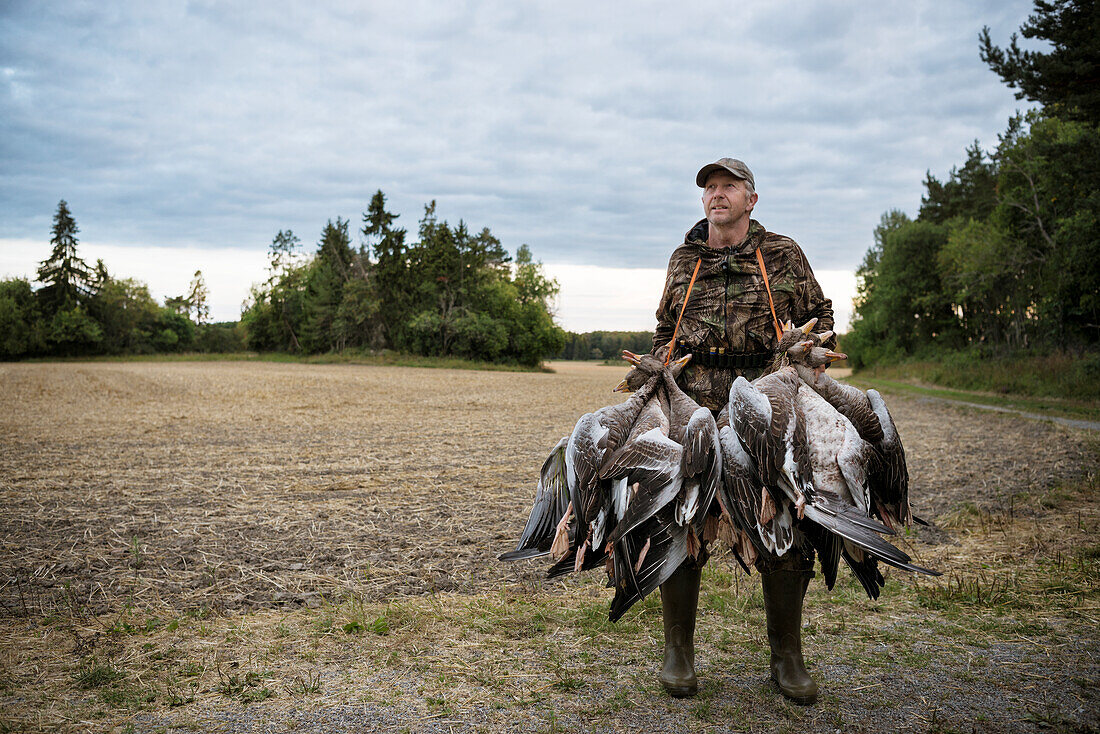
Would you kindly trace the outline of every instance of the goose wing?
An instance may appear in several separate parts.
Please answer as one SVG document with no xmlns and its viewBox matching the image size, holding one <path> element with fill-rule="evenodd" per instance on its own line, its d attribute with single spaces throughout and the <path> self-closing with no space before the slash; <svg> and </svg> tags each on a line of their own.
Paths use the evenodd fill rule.
<svg viewBox="0 0 1100 734">
<path fill-rule="evenodd" d="M 936 576 L 942 575 L 938 572 L 912 564 L 912 559 L 905 553 L 880 537 L 880 534 L 893 534 L 892 530 L 880 523 L 863 515 L 857 508 L 845 502 L 841 498 L 826 491 L 818 491 L 812 502 L 805 503 L 805 512 L 806 517 L 887 564 L 901 569 Z"/>
<path fill-rule="evenodd" d="M 852 422 L 860 437 L 871 445 L 875 454 L 868 471 L 868 484 L 870 495 L 870 510 L 891 527 L 907 526 L 913 521 L 908 494 L 908 475 L 903 447 L 892 417 L 880 393 L 872 389 L 864 393 L 855 387 L 838 383 L 825 373 L 817 374 L 800 367 L 799 373 L 808 384 L 837 410 Z"/>
<path fill-rule="evenodd" d="M 686 504 L 680 517 L 684 522 L 690 521 L 697 536 L 702 537 L 708 511 L 722 481 L 722 450 L 715 418 L 708 409 L 699 406 L 689 417 L 684 429 L 682 467 L 685 483 L 690 480 L 698 484 L 697 496 L 693 498 L 694 506 Z"/>
<path fill-rule="evenodd" d="M 769 490 L 774 501 L 781 502 L 784 496 L 796 502 L 800 495 L 813 494 L 812 473 L 806 448 L 804 430 L 798 414 L 796 400 L 799 380 L 792 370 L 785 369 L 762 377 L 751 384 L 739 376 L 731 388 L 730 407 L 731 425 L 756 467 L 763 486 Z"/>
<path fill-rule="evenodd" d="M 569 474 L 565 457 L 569 436 L 561 438 L 544 462 L 537 485 L 534 502 L 527 522 L 514 550 L 500 555 L 498 559 L 506 561 L 525 559 L 544 555 L 549 552 L 557 525 L 565 514 L 570 499 Z"/>
<path fill-rule="evenodd" d="M 673 520 L 657 515 L 637 528 L 614 545 L 613 572 L 612 580 L 616 591 L 609 613 L 610 621 L 617 621 L 632 605 L 646 596 L 668 579 L 687 558 L 687 535 L 690 527 L 677 525 Z"/>
<path fill-rule="evenodd" d="M 908 526 L 912 520 L 908 491 L 909 479 L 903 447 L 891 414 L 878 391 L 872 389 L 867 391 L 868 400 L 881 426 L 883 437 L 879 443 L 874 445 L 877 455 L 869 480 L 874 510 L 888 526 Z"/>
<path fill-rule="evenodd" d="M 614 543 L 658 512 L 677 496 L 681 488 L 682 447 L 663 434 L 659 428 L 654 428 L 625 446 L 613 455 L 601 472 L 601 476 L 615 482 L 627 481 L 627 492 L 625 508 L 615 528 L 608 537 L 608 542 Z"/>
<path fill-rule="evenodd" d="M 825 372 L 820 373 L 803 366 L 797 366 L 798 373 L 803 380 L 807 384 L 839 412 L 852 422 L 861 437 L 866 441 L 873 444 L 881 440 L 883 436 L 882 429 L 879 419 L 867 395 L 856 387 L 837 382 Z"/>
<path fill-rule="evenodd" d="M 762 484 L 755 463 L 730 425 L 720 429 L 719 435 L 722 458 L 723 479 L 718 494 L 720 503 L 734 529 L 733 545 L 745 566 L 750 565 L 756 554 L 771 553 L 779 556 L 788 551 L 793 541 L 793 522 L 785 502 L 777 506 Z M 744 547 L 746 540 L 754 546 L 753 550 Z M 764 508 L 770 507 L 765 515 Z"/>
<path fill-rule="evenodd" d="M 587 413 L 579 419 L 570 437 L 566 448 L 565 459 L 570 468 L 574 481 L 570 488 L 571 500 L 577 521 L 581 527 L 586 527 L 600 502 L 597 490 L 599 469 L 604 460 L 608 445 L 609 428 L 601 422 L 601 416 L 597 413 Z"/>
</svg>

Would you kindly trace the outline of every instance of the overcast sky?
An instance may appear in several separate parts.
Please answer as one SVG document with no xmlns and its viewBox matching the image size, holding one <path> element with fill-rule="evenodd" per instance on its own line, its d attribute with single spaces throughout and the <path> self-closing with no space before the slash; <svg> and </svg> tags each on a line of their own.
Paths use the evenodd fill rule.
<svg viewBox="0 0 1100 734">
<path fill-rule="evenodd" d="M 884 210 L 917 211 L 926 169 L 943 178 L 975 138 L 990 148 L 1020 102 L 978 58 L 978 32 L 987 24 L 1000 45 L 1027 18 L 1032 2 L 701 2 L 678 8 L 667 2 L 194 2 L 51 2 L 3 0 L 0 4 L 0 275 L 29 275 L 47 254 L 50 224 L 60 198 L 70 203 L 86 258 L 104 257 L 112 273 L 145 279 L 157 297 L 182 292 L 196 267 L 205 272 L 218 318 L 235 319 L 250 282 L 263 280 L 264 253 L 277 229 L 292 228 L 306 244 L 315 243 L 326 220 L 340 215 L 357 223 L 373 191 L 383 189 L 401 224 L 413 231 L 427 201 L 435 198 L 441 218 L 490 228 L 511 251 L 526 242 L 562 283 L 561 320 L 567 328 L 652 328 L 661 275 L 670 253 L 702 211 L 693 175 L 701 165 L 725 155 L 743 158 L 755 172 L 760 199 L 755 215 L 768 228 L 799 240 L 840 312 L 849 310 L 853 276 Z"/>
</svg>

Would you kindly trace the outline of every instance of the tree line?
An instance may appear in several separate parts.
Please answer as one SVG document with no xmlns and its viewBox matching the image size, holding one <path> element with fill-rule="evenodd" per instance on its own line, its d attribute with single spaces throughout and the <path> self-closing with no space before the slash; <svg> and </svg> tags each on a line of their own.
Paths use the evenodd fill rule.
<svg viewBox="0 0 1100 734">
<path fill-rule="evenodd" d="M 652 347 L 653 331 L 594 331 L 584 333 L 566 332 L 564 346 L 555 356 L 556 359 L 573 360 L 618 360 L 623 350 L 642 354 L 648 353 Z"/>
<path fill-rule="evenodd" d="M 193 351 L 273 351 L 313 353 L 360 348 L 533 365 L 564 350 L 566 333 L 554 323 L 549 303 L 558 291 L 556 282 L 546 277 L 526 245 L 518 247 L 514 260 L 487 228 L 473 235 L 462 221 L 456 227 L 437 219 L 434 201 L 427 205 L 414 242 L 408 242 L 407 231 L 394 225 L 398 215 L 386 211 L 384 193 L 377 191 L 363 217 L 360 246 L 352 247 L 348 221 L 338 217 L 324 226 L 315 252 L 307 253 L 292 230 L 280 230 L 271 242 L 267 279 L 253 286 L 239 323 L 209 324 L 208 294 L 201 271 L 196 272 L 189 291 L 158 304 L 140 281 L 112 276 L 101 259 L 92 268 L 78 255 L 77 225 L 65 201 L 60 202 L 53 222 L 50 255 L 37 270 L 38 289 L 26 278 L 0 280 L 0 358 Z"/>
<path fill-rule="evenodd" d="M 61 200 L 53 220 L 50 255 L 38 268 L 37 279 L 42 285 L 36 290 L 27 278 L 0 279 L 0 359 L 36 357 L 187 351 L 234 351 L 243 345 L 232 324 L 209 324 L 208 294 L 201 271 L 196 271 L 188 293 L 166 299 L 165 305 L 159 305 L 142 282 L 112 275 L 102 260 L 90 267 L 79 255 L 76 235 L 79 230 L 66 202 Z"/>
<path fill-rule="evenodd" d="M 249 349 L 311 353 L 358 348 L 374 350 L 389 349 L 426 356 L 452 356 L 484 361 L 533 365 L 562 349 L 565 332 L 554 323 L 550 303 L 559 290 L 556 282 L 546 277 L 527 245 L 520 245 L 513 259 L 487 227 L 473 234 L 463 221 L 454 226 L 438 219 L 434 200 L 426 205 L 413 242 L 405 229 L 395 226 L 398 215 L 386 210 L 384 193 L 378 190 L 362 216 L 360 247 L 351 246 L 350 221 L 339 218 L 326 224 L 313 254 L 303 254 L 300 240 L 291 230 L 279 231 L 271 242 L 268 279 L 254 286 L 241 318 Z"/>
<path fill-rule="evenodd" d="M 1037 2 L 1034 13 L 1020 29 L 1024 37 L 1051 41 L 1054 49 L 1047 53 L 1020 50 L 1016 34 L 1006 50 L 993 45 L 987 27 L 980 36 L 980 56 L 1020 97 L 1039 102 L 1040 108 L 1013 117 L 993 150 L 984 151 L 977 141 L 966 150 L 966 160 L 943 181 L 928 173 L 919 213 L 914 219 L 897 210 L 885 213 L 859 270 L 855 318 L 843 345 L 855 367 L 943 349 L 975 348 L 999 351 L 1018 349 L 1095 349 L 1100 341 L 1100 84 L 1100 5 L 1093 0 Z"/>
</svg>

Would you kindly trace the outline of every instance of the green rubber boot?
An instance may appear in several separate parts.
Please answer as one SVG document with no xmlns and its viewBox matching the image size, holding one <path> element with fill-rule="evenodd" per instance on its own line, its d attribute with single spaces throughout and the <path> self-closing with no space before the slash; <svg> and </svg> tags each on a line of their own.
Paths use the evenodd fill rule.
<svg viewBox="0 0 1100 734">
<path fill-rule="evenodd" d="M 684 564 L 660 586 L 662 602 L 665 643 L 664 648 L 664 661 L 660 679 L 662 685 L 672 697 L 689 697 L 697 694 L 698 684 L 694 668 L 694 633 L 700 584 L 701 568 L 690 562 Z"/>
<path fill-rule="evenodd" d="M 762 575 L 763 592 L 767 619 L 767 630 L 771 653 L 771 676 L 782 694 L 797 704 L 808 705 L 816 703 L 819 687 L 806 670 L 801 647 L 801 622 L 803 601 L 812 571 L 777 570 Z"/>
</svg>

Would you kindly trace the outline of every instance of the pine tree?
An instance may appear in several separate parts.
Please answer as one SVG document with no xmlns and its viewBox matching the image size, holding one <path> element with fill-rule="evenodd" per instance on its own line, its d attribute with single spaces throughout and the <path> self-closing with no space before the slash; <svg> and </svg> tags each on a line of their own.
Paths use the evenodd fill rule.
<svg viewBox="0 0 1100 734">
<path fill-rule="evenodd" d="M 384 193 L 380 190 L 373 195 L 367 212 L 363 214 L 363 226 L 361 233 L 370 242 L 374 261 L 373 267 L 374 279 L 379 306 L 379 319 L 382 325 L 384 344 L 392 349 L 406 346 L 405 327 L 408 320 L 416 286 L 411 275 L 409 265 L 409 249 L 405 242 L 406 230 L 392 226 L 399 215 L 386 211 Z"/>
<path fill-rule="evenodd" d="M 980 57 L 1005 83 L 1018 90 L 1015 96 L 1038 102 L 1047 108 L 1047 112 L 1062 118 L 1096 123 L 1100 122 L 1100 2 L 1096 0 L 1035 0 L 1035 11 L 1021 27 L 1020 32 L 1025 38 L 1049 41 L 1053 48 L 1048 52 L 1020 50 L 1017 35 L 1013 34 L 1006 50 L 993 45 L 988 26 L 980 34 Z"/>
<path fill-rule="evenodd" d="M 38 280 L 45 285 L 36 293 L 45 313 L 51 316 L 60 311 L 70 310 L 88 299 L 94 291 L 94 275 L 87 265 L 78 255 L 76 234 L 79 230 L 65 200 L 60 200 L 54 220 L 50 242 L 53 248 L 49 258 L 41 263 L 37 272 Z"/>
</svg>

